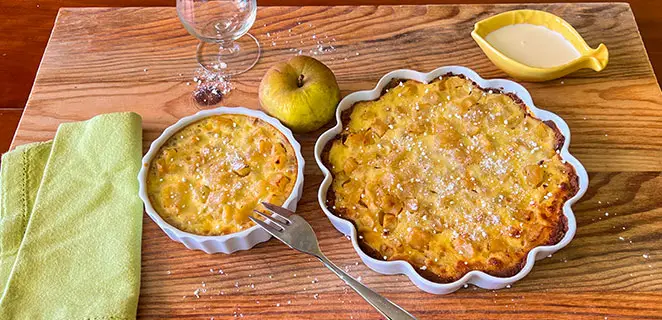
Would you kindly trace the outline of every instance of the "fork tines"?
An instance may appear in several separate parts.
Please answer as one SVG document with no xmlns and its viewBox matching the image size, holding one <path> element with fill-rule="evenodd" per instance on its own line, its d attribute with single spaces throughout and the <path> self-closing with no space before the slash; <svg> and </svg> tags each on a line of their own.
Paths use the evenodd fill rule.
<svg viewBox="0 0 662 320">
<path fill-rule="evenodd" d="M 286 218 L 290 216 L 295 213 L 285 208 L 271 204 L 266 202 L 262 202 L 262 204 L 266 209 L 283 217 Z"/>
<path fill-rule="evenodd" d="M 264 228 L 280 231 L 284 230 L 288 224 L 292 223 L 287 217 L 292 216 L 293 212 L 289 210 L 269 203 L 264 202 L 262 203 L 268 212 L 272 214 L 270 216 L 258 210 L 253 210 L 254 214 L 255 213 L 264 219 L 264 221 L 255 218 L 250 216 L 249 217 L 252 221 Z"/>
</svg>

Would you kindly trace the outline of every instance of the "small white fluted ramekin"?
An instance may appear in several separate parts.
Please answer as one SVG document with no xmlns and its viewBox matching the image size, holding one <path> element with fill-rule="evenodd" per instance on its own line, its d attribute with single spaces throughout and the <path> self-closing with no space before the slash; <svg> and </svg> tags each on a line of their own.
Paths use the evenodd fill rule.
<svg viewBox="0 0 662 320">
<path fill-rule="evenodd" d="M 181 243 L 190 249 L 203 251 L 207 253 L 224 253 L 228 254 L 236 251 L 249 249 L 259 243 L 264 242 L 270 239 L 270 235 L 257 225 L 242 231 L 220 236 L 206 236 L 189 233 L 178 229 L 166 222 L 154 209 L 147 194 L 147 176 L 151 161 L 161 147 L 171 136 L 190 124 L 207 117 L 216 115 L 229 114 L 243 115 L 258 118 L 270 124 L 285 135 L 295 152 L 298 166 L 296 181 L 292 192 L 282 206 L 294 211 L 302 194 L 304 177 L 303 171 L 304 167 L 304 159 L 302 155 L 300 145 L 290 130 L 283 125 L 276 119 L 271 117 L 260 111 L 239 107 L 221 107 L 213 109 L 201 111 L 193 115 L 185 117 L 169 127 L 152 143 L 148 151 L 142 160 L 142 166 L 138 176 L 139 184 L 139 195 L 144 204 L 146 213 L 171 239 Z"/>
<path fill-rule="evenodd" d="M 337 109 L 336 115 L 337 125 L 321 135 L 315 146 L 315 157 L 318 165 L 325 176 L 318 193 L 318 200 L 321 207 L 336 229 L 346 235 L 351 236 L 352 245 L 365 264 L 376 272 L 384 274 L 404 274 L 418 287 L 427 292 L 435 294 L 445 294 L 453 292 L 467 284 L 472 284 L 487 289 L 497 289 L 505 287 L 525 277 L 532 269 L 536 260 L 542 259 L 566 246 L 574 237 L 576 230 L 576 221 L 571 205 L 581 198 L 588 188 L 588 175 L 581 163 L 569 153 L 570 133 L 568 125 L 558 116 L 551 112 L 537 108 L 534 104 L 528 91 L 521 85 L 512 81 L 501 79 L 495 79 L 487 80 L 482 78 L 474 71 L 465 67 L 455 66 L 439 67 L 428 73 L 423 73 L 411 70 L 394 70 L 381 78 L 374 89 L 355 92 L 346 96 L 340 103 Z M 326 205 L 327 191 L 331 184 L 333 176 L 323 163 L 321 158 L 324 147 L 342 131 L 343 126 L 341 118 L 342 112 L 352 107 L 356 102 L 374 100 L 380 97 L 384 89 L 393 79 L 414 80 L 424 83 L 428 83 L 438 77 L 449 74 L 463 75 L 485 89 L 496 88 L 505 93 L 513 93 L 521 99 L 535 117 L 544 121 L 550 120 L 554 122 L 565 138 L 564 143 L 560 151 L 560 156 L 574 167 L 579 181 L 579 189 L 573 197 L 567 200 L 563 207 L 563 213 L 567 219 L 567 230 L 563 238 L 556 245 L 541 246 L 535 247 L 528 253 L 525 264 L 518 273 L 510 277 L 496 277 L 481 271 L 471 271 L 458 280 L 450 283 L 439 283 L 428 280 L 415 271 L 414 267 L 406 261 L 384 261 L 376 259 L 367 254 L 361 249 L 357 240 L 357 230 L 351 222 L 335 215 L 329 211 Z"/>
</svg>

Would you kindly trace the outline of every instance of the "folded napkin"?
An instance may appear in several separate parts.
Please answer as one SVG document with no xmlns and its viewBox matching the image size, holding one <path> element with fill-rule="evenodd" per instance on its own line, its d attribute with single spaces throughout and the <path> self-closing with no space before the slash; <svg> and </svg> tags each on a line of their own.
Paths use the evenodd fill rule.
<svg viewBox="0 0 662 320">
<path fill-rule="evenodd" d="M 0 319 L 135 319 L 140 283 L 140 263 L 142 220 L 142 204 L 138 196 L 137 175 L 141 165 L 142 141 L 141 117 L 134 113 L 114 113 L 95 117 L 87 121 L 61 124 L 53 141 L 22 146 L 2 156 L 0 172 L 0 291 Z"/>
</svg>

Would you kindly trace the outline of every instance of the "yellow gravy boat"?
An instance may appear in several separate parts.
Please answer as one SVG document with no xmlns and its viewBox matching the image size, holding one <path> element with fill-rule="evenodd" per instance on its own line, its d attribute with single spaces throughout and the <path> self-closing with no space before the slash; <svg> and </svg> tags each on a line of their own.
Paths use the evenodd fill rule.
<svg viewBox="0 0 662 320">
<path fill-rule="evenodd" d="M 559 78 L 580 69 L 588 68 L 597 71 L 603 70 L 608 62 L 608 49 L 602 42 L 597 49 L 591 48 L 571 25 L 559 17 L 547 12 L 536 10 L 515 10 L 501 13 L 476 23 L 471 34 L 473 38 L 487 56 L 494 64 L 512 77 L 520 80 L 538 82 Z M 545 27 L 562 35 L 570 44 L 576 48 L 581 56 L 564 64 L 548 68 L 531 67 L 509 57 L 491 45 L 485 38 L 489 33 L 506 26 L 516 24 L 531 24 Z"/>
</svg>

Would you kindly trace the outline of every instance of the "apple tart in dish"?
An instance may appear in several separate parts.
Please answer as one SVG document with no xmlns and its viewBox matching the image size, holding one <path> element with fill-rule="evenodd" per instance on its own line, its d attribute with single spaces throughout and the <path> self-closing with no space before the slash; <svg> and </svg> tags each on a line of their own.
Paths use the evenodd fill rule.
<svg viewBox="0 0 662 320">
<path fill-rule="evenodd" d="M 141 172 L 141 196 L 151 217 L 173 238 L 191 247 L 209 252 L 230 252 L 240 249 L 246 249 L 269 238 L 266 232 L 253 224 L 248 217 L 265 202 L 294 209 L 299 198 L 303 180 L 303 161 L 298 144 L 289 131 L 274 119 L 260 112 L 241 108 L 220 108 L 215 110 L 205 111 L 184 119 L 166 131 L 152 146 L 144 160 L 144 166 Z M 225 243 L 221 246 L 205 245 L 200 240 Z M 239 239 L 249 241 L 238 246 Z M 260 235 L 246 238 L 252 232 Z M 196 240 L 186 242 L 187 238 Z"/>
<path fill-rule="evenodd" d="M 263 200 L 281 206 L 293 190 L 297 174 L 297 160 L 293 149 L 283 134 L 267 123 L 259 119 L 242 115 L 217 115 L 200 120 L 185 127 L 168 139 L 152 161 L 147 181 L 148 194 L 155 209 L 167 222 L 181 230 L 202 235 L 222 235 L 236 232 L 254 225 L 248 218 Z"/>
<path fill-rule="evenodd" d="M 575 168 L 562 157 L 561 150 L 564 145 L 564 136 L 553 121 L 543 121 L 533 115 L 527 105 L 514 94 L 495 89 L 483 88 L 463 74 L 446 73 L 427 82 L 394 78 L 384 85 L 378 99 L 356 102 L 340 113 L 341 130 L 323 146 L 318 159 L 330 173 L 332 178 L 326 191 L 324 205 L 332 214 L 349 221 L 354 225 L 360 248 L 371 257 L 383 261 L 405 261 L 413 266 L 419 275 L 432 282 L 449 283 L 459 280 L 469 273 L 479 271 L 495 277 L 512 277 L 522 270 L 533 248 L 558 244 L 568 231 L 568 220 L 563 206 L 579 192 L 579 181 Z"/>
</svg>

